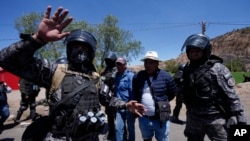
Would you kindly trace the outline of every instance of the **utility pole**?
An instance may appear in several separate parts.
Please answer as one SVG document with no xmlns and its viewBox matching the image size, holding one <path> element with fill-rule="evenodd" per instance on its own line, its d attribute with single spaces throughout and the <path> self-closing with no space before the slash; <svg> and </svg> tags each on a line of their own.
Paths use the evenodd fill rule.
<svg viewBox="0 0 250 141">
<path fill-rule="evenodd" d="M 205 35 L 206 29 L 206 24 L 203 20 L 201 24 L 202 24 L 202 34 Z"/>
</svg>

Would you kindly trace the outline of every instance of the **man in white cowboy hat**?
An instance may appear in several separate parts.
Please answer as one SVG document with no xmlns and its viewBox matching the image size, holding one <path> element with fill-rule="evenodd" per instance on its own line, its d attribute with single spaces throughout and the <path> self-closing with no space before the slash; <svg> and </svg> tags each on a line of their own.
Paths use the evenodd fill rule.
<svg viewBox="0 0 250 141">
<path fill-rule="evenodd" d="M 146 53 L 144 58 L 140 60 L 143 61 L 146 59 L 156 60 L 156 61 L 160 62 L 162 61 L 158 59 L 158 53 L 155 51 L 147 51 L 147 53 Z"/>
<path fill-rule="evenodd" d="M 176 85 L 171 75 L 167 72 L 158 68 L 160 60 L 159 61 L 158 55 L 156 51 L 148 51 L 143 59 L 141 59 L 144 63 L 145 70 L 140 71 L 134 76 L 133 83 L 133 90 L 136 100 L 141 103 L 146 107 L 146 111 L 143 117 L 139 117 L 139 126 L 141 131 L 142 137 L 145 141 L 151 141 L 155 133 L 156 140 L 167 141 L 169 137 L 170 121 L 169 123 L 170 107 L 169 102 L 175 97 L 176 91 Z M 166 108 L 162 110 L 167 112 L 163 113 L 157 111 L 161 111 L 161 105 L 164 104 Z M 165 114 L 162 117 L 161 114 Z"/>
</svg>

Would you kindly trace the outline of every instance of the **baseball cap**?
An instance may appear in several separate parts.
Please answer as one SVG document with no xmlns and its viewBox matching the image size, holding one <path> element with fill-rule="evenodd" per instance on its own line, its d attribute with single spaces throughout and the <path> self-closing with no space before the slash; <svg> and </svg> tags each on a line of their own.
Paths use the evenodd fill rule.
<svg viewBox="0 0 250 141">
<path fill-rule="evenodd" d="M 126 59 L 122 57 L 118 57 L 116 61 L 116 63 L 126 64 L 127 63 Z"/>
</svg>

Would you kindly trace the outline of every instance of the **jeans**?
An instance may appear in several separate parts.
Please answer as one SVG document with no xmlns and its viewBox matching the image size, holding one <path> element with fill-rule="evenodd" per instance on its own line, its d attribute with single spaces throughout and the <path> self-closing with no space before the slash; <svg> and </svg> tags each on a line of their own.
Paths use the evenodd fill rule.
<svg viewBox="0 0 250 141">
<path fill-rule="evenodd" d="M 169 121 L 165 122 L 161 122 L 159 119 L 153 120 L 146 117 L 139 117 L 139 125 L 141 132 L 143 140 L 144 139 L 149 139 L 153 138 L 154 134 L 157 141 L 169 141 L 169 137 L 170 123 Z"/>
<path fill-rule="evenodd" d="M 135 118 L 133 114 L 128 111 L 124 110 L 118 110 L 116 114 L 116 119 L 115 123 L 117 124 L 115 124 L 116 130 L 116 141 L 122 141 L 126 140 L 131 141 L 135 141 Z M 124 136 L 126 132 L 127 132 L 128 135 L 128 140 L 126 136 Z M 128 130 L 126 131 L 124 130 Z"/>
<path fill-rule="evenodd" d="M 10 114 L 9 107 L 9 105 L 7 104 L 1 104 L 0 107 L 0 126 L 2 126 L 5 121 L 6 121 Z"/>
</svg>

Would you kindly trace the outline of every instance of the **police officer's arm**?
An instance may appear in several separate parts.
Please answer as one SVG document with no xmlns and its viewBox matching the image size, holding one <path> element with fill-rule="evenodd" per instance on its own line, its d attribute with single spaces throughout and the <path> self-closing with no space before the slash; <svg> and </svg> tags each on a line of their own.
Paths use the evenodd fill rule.
<svg viewBox="0 0 250 141">
<path fill-rule="evenodd" d="M 0 53 L 0 66 L 1 66 L 8 71 L 20 77 L 26 78 L 28 80 L 35 82 L 40 85 L 45 87 L 49 86 L 48 80 L 51 80 L 52 74 L 50 69 L 46 69 L 43 64 L 39 63 L 33 57 L 34 52 L 40 48 L 46 43 L 51 41 L 55 41 L 61 39 L 70 33 L 61 31 L 72 21 L 72 18 L 67 18 L 69 19 L 64 20 L 68 13 L 68 10 L 63 11 L 63 8 L 58 8 L 54 15 L 50 18 L 51 7 L 49 6 L 46 11 L 44 17 L 39 26 L 37 33 L 33 35 L 27 35 L 21 34 L 22 40 L 13 44 L 8 47 L 1 50 Z"/>
<path fill-rule="evenodd" d="M 142 117 L 146 110 L 143 104 L 141 104 L 136 101 L 132 100 L 128 102 L 127 103 L 123 101 L 118 98 L 114 97 L 113 96 L 110 102 L 109 106 L 113 107 L 117 109 L 126 109 L 133 113 L 137 114 L 138 116 Z"/>
<path fill-rule="evenodd" d="M 240 101 L 239 97 L 236 92 L 234 88 L 235 84 L 234 78 L 232 77 L 231 73 L 228 68 L 221 64 L 217 63 L 212 67 L 212 69 L 216 77 L 219 87 L 220 87 L 224 94 L 225 100 L 224 98 L 227 107 L 225 108 L 229 109 L 230 113 L 228 113 L 232 116 L 236 116 L 238 124 L 246 124 L 247 122 L 244 112 L 243 106 Z"/>
</svg>

